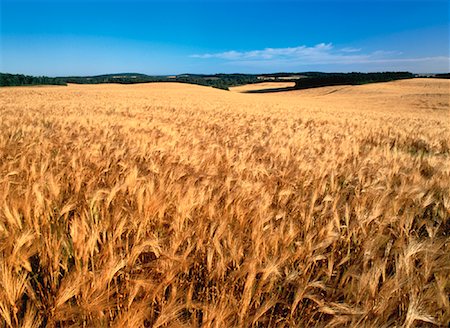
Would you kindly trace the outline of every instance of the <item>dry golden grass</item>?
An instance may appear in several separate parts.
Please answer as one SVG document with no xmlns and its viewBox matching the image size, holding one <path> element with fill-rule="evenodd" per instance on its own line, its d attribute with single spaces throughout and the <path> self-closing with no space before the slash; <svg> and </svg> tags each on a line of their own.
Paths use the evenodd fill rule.
<svg viewBox="0 0 450 328">
<path fill-rule="evenodd" d="M 0 316 L 6 327 L 72 326 L 171 327 L 325 326 L 330 327 L 446 326 L 449 322 L 450 264 L 450 176 L 449 81 L 419 79 L 353 87 L 337 87 L 273 94 L 242 94 L 189 85 L 165 84 L 3 88 L 0 92 Z"/>
</svg>

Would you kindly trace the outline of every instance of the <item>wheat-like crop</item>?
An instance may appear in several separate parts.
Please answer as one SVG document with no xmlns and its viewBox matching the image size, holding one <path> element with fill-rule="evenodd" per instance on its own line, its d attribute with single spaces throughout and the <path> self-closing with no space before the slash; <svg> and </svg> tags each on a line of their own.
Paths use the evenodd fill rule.
<svg viewBox="0 0 450 328">
<path fill-rule="evenodd" d="M 337 87 L 272 94 L 242 94 L 189 85 L 163 84 L 4 88 L 0 90 L 0 318 L 5 327 L 145 327 L 260 327 L 325 326 L 330 327 L 447 326 L 450 320 L 450 172 L 449 81 L 415 79 L 407 81 L 351 87 Z"/>
</svg>

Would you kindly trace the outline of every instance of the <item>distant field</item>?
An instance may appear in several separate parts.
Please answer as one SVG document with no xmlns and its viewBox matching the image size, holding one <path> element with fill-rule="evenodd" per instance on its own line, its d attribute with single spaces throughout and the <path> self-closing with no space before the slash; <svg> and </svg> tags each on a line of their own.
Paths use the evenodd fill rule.
<svg viewBox="0 0 450 328">
<path fill-rule="evenodd" d="M 343 86 L 264 94 L 247 94 L 178 83 L 123 85 L 70 85 L 66 87 L 10 87 L 0 89 L 0 317 L 5 326 L 48 327 L 84 326 L 147 327 L 336 327 L 447 326 L 450 320 L 450 165 L 450 80 L 413 79 L 359 86 Z"/>
<path fill-rule="evenodd" d="M 294 87 L 295 86 L 295 82 L 260 82 L 262 83 L 257 83 L 240 86 L 234 87 L 229 87 L 230 91 L 241 92 L 255 91 L 266 90 L 282 88 Z"/>
</svg>

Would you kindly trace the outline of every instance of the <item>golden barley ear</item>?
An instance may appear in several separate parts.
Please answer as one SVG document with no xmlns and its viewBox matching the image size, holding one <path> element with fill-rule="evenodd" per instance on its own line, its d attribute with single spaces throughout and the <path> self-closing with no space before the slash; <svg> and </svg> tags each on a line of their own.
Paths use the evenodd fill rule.
<svg viewBox="0 0 450 328">
<path fill-rule="evenodd" d="M 0 88 L 0 322 L 7 327 L 95 327 L 99 326 L 134 327 L 330 327 L 447 326 L 450 321 L 449 298 L 450 264 L 450 191 L 448 107 L 449 81 L 432 79 L 415 79 L 393 83 L 321 88 L 271 94 L 246 94 L 184 84 L 96 85 L 72 85 L 62 88 L 46 87 Z"/>
</svg>

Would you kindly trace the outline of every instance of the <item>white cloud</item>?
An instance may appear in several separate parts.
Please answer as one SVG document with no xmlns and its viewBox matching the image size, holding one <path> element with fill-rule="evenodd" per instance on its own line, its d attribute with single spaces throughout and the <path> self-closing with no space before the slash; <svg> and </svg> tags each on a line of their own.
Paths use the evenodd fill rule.
<svg viewBox="0 0 450 328">
<path fill-rule="evenodd" d="M 346 47 L 347 48 L 342 48 L 341 51 L 344 52 L 348 53 L 359 52 L 363 49 L 360 48 Z"/>
<path fill-rule="evenodd" d="M 314 46 L 302 46 L 282 48 L 267 48 L 259 50 L 243 51 L 232 50 L 224 52 L 200 54 L 191 55 L 192 58 L 205 59 L 218 59 L 234 65 L 242 66 L 243 65 L 257 67 L 286 67 L 320 65 L 341 65 L 364 64 L 397 64 L 397 67 L 404 67 L 400 64 L 428 63 L 432 64 L 438 62 L 441 67 L 443 63 L 450 63 L 450 58 L 442 56 L 431 57 L 409 58 L 404 57 L 402 52 L 394 51 L 379 50 L 371 52 L 363 52 L 363 49 L 347 47 L 348 48 L 336 48 L 330 43 L 321 43 Z"/>
<path fill-rule="evenodd" d="M 233 50 L 219 53 L 195 54 L 190 57 L 204 59 L 215 58 L 227 60 L 246 60 L 250 59 L 255 60 L 262 60 L 282 58 L 316 57 L 328 52 L 333 48 L 332 43 L 325 44 L 324 42 L 312 47 L 303 46 L 283 48 L 266 48 L 262 50 L 255 50 L 243 52 Z"/>
</svg>

